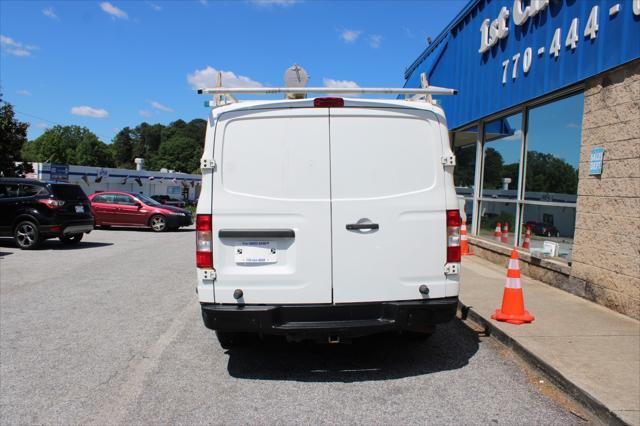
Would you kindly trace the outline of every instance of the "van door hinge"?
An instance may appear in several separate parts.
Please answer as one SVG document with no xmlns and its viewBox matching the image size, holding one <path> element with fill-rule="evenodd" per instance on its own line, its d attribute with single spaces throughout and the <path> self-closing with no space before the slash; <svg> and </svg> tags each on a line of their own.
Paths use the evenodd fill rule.
<svg viewBox="0 0 640 426">
<path fill-rule="evenodd" d="M 445 275 L 456 275 L 460 273 L 460 263 L 446 263 L 445 266 Z"/>
<path fill-rule="evenodd" d="M 203 280 L 215 280 L 216 276 L 216 271 L 212 269 L 205 269 L 201 272 L 203 272 Z"/>
<path fill-rule="evenodd" d="M 216 166 L 216 161 L 212 158 L 201 158 L 200 168 L 203 170 L 215 170 Z"/>
<path fill-rule="evenodd" d="M 441 160 L 442 160 L 442 164 L 446 166 L 455 166 L 456 164 L 456 158 L 453 154 L 452 156 L 443 156 Z"/>
</svg>

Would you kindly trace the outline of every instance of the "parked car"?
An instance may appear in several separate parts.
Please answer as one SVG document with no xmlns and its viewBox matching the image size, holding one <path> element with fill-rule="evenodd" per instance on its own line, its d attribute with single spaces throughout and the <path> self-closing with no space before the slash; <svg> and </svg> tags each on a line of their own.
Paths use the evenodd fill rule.
<svg viewBox="0 0 640 426">
<path fill-rule="evenodd" d="M 0 236 L 12 236 L 20 249 L 35 249 L 41 241 L 52 238 L 58 238 L 65 244 L 77 244 L 82 240 L 84 233 L 92 232 L 94 225 L 94 218 L 91 212 L 90 203 L 86 195 L 78 185 L 56 182 L 45 182 L 31 179 L 13 178 L 0 178 Z"/>
<path fill-rule="evenodd" d="M 173 206 L 183 208 L 186 206 L 186 202 L 171 197 L 167 195 L 154 195 L 149 198 L 151 198 L 160 203 L 160 204 Z"/>
<path fill-rule="evenodd" d="M 531 228 L 532 232 L 534 235 L 550 237 L 559 237 L 560 233 L 558 229 L 553 225 L 548 223 L 544 223 L 533 221 L 529 221 L 524 224 Z"/>
<path fill-rule="evenodd" d="M 150 197 L 140 194 L 121 192 L 104 191 L 90 195 L 91 209 L 95 217 L 96 225 L 103 228 L 114 226 L 137 227 L 149 227 L 154 231 L 159 232 L 178 229 L 179 227 L 188 226 L 193 223 L 191 213 L 186 210 L 173 206 L 162 204 Z"/>
<path fill-rule="evenodd" d="M 216 108 L 209 114 L 203 157 L 204 168 L 196 221 L 196 258 L 198 296 L 205 326 L 216 331 L 221 346 L 230 347 L 247 334 L 285 336 L 291 340 L 311 340 L 335 343 L 378 332 L 394 332 L 417 338 L 428 337 L 438 323 L 447 322 L 455 317 L 459 285 L 461 216 L 452 178 L 453 162 L 443 110 L 430 102 L 370 99 L 318 98 L 230 104 Z M 206 164 L 217 164 L 213 173 Z"/>
</svg>

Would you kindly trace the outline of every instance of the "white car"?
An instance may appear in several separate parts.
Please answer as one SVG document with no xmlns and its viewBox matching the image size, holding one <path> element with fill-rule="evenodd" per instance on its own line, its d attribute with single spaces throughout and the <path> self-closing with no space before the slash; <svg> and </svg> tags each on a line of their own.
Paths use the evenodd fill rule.
<svg viewBox="0 0 640 426">
<path fill-rule="evenodd" d="M 202 165 L 202 187 L 197 207 L 197 290 L 205 326 L 216 331 L 222 347 L 229 347 L 245 333 L 286 335 L 289 340 L 343 341 L 368 334 L 391 331 L 426 336 L 433 332 L 435 324 L 450 321 L 456 313 L 460 263 L 459 230 L 461 222 L 453 180 L 454 159 L 450 146 L 444 113 L 440 107 L 424 101 L 330 98 L 238 102 L 213 108 L 209 116 Z"/>
</svg>

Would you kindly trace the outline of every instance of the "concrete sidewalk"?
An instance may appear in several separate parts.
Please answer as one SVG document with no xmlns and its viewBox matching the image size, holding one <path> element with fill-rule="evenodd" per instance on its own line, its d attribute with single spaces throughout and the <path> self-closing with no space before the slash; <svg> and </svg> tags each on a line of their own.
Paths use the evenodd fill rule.
<svg viewBox="0 0 640 426">
<path fill-rule="evenodd" d="M 533 323 L 519 326 L 490 320 L 491 315 L 501 304 L 507 266 L 500 267 L 483 259 L 472 256 L 463 258 L 460 301 L 469 318 L 487 327 L 488 331 L 542 369 L 553 380 L 578 400 L 588 406 L 602 419 L 609 423 L 618 420 L 634 425 L 640 425 L 640 322 L 578 297 L 535 280 L 523 277 L 523 284 L 526 309 L 537 318 Z"/>
</svg>

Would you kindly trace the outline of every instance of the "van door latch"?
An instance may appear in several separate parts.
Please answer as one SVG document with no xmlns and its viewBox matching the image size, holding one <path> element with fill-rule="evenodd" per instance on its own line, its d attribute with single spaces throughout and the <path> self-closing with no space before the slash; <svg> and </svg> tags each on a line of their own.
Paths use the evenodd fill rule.
<svg viewBox="0 0 640 426">
<path fill-rule="evenodd" d="M 203 158 L 205 157 L 201 158 L 200 168 L 203 170 L 215 170 L 216 166 L 216 161 L 212 158 Z"/>
<path fill-rule="evenodd" d="M 453 154 L 452 156 L 443 156 L 441 160 L 442 160 L 442 164 L 446 166 L 455 166 L 456 164 L 456 158 Z"/>
</svg>

